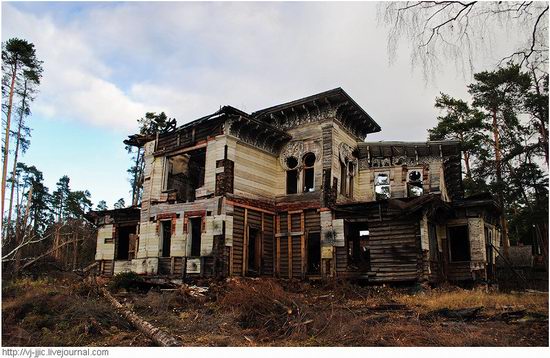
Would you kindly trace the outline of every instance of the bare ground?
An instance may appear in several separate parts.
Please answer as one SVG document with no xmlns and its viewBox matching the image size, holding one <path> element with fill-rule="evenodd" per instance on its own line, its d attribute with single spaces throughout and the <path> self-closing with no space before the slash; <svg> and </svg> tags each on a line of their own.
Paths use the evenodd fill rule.
<svg viewBox="0 0 550 358">
<path fill-rule="evenodd" d="M 548 346 L 548 294 L 533 292 L 507 294 L 482 290 L 465 290 L 454 287 L 432 289 L 377 287 L 363 287 L 344 282 L 311 283 L 284 281 L 269 279 L 231 279 L 223 281 L 205 281 L 197 285 L 208 287 L 206 292 L 184 286 L 173 290 L 152 289 L 147 292 L 129 292 L 120 289 L 115 296 L 121 302 L 151 323 L 168 331 L 186 346 Z M 111 308 L 92 286 L 75 277 L 33 280 L 25 279 L 4 283 L 2 291 L 2 346 L 152 346 L 151 341 L 135 330 Z"/>
</svg>

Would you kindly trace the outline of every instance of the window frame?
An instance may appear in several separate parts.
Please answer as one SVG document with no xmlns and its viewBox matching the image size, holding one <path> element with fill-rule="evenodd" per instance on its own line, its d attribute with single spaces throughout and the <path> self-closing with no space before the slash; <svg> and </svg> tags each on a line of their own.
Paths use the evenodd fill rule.
<svg viewBox="0 0 550 358">
<path fill-rule="evenodd" d="M 391 185 L 390 173 L 387 169 L 383 171 L 375 171 L 374 174 L 374 188 L 373 186 L 375 200 L 377 201 L 382 200 L 386 200 L 391 198 L 391 192 L 392 194 Z M 380 199 L 376 196 L 379 194 L 375 191 L 378 186 L 388 186 L 389 190 L 388 195 L 388 197 L 384 199 Z M 378 185 L 377 184 L 377 179 L 378 175 L 380 175 L 383 174 L 387 175 L 388 180 L 388 184 Z"/>
<path fill-rule="evenodd" d="M 407 197 L 419 197 L 425 194 L 424 183 L 424 177 L 423 168 L 421 167 L 413 167 L 411 168 L 407 168 L 406 181 L 406 185 Z M 412 181 L 409 179 L 409 175 L 411 172 L 415 172 L 415 171 L 419 173 L 420 175 L 420 186 L 412 185 Z M 413 186 L 420 188 L 423 191 L 418 195 L 411 195 L 410 187 Z"/>
<path fill-rule="evenodd" d="M 302 157 L 302 164 L 303 162 L 302 171 L 303 172 L 302 179 L 302 192 L 305 193 L 315 192 L 315 164 L 317 160 L 317 158 L 313 152 L 306 152 Z M 312 179 L 312 190 L 306 190 L 306 173 L 307 169 L 311 171 Z M 312 154 L 313 158 L 313 163 L 311 166 L 307 166 L 306 163 L 305 157 Z"/>
</svg>

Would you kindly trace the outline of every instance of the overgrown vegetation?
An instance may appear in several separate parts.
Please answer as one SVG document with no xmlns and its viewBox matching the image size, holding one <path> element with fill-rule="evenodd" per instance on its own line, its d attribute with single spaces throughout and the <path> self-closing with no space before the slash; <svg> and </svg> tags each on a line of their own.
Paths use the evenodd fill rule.
<svg viewBox="0 0 550 358">
<path fill-rule="evenodd" d="M 169 332 L 187 346 L 427 346 L 543 346 L 548 344 L 548 295 L 544 293 L 529 293 L 505 294 L 478 289 L 466 290 L 453 287 L 435 289 L 376 287 L 363 287 L 346 282 L 334 281 L 316 284 L 303 282 L 268 279 L 231 279 L 224 281 L 205 281 L 206 288 L 184 285 L 169 289 L 154 287 L 145 293 L 126 288 L 115 294 L 117 300 L 152 324 Z M 98 293 L 94 285 L 75 277 L 62 277 L 55 279 L 23 279 L 7 282 L 3 289 L 3 344 L 8 345 L 152 345 L 150 341 L 124 321 Z M 457 319 L 433 314 L 442 309 L 457 310 L 480 307 L 475 319 Z"/>
</svg>

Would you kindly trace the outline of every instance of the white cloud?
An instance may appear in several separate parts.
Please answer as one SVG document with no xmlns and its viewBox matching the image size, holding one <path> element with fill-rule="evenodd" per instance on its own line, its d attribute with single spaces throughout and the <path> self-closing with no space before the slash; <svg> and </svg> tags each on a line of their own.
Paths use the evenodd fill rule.
<svg viewBox="0 0 550 358">
<path fill-rule="evenodd" d="M 390 69 L 386 55 L 386 29 L 376 27 L 375 5 L 359 3 L 116 3 L 90 5 L 73 17 L 64 20 L 44 14 L 39 15 L 20 12 L 15 6 L 4 4 L 4 38 L 15 35 L 27 38 L 36 44 L 39 56 L 44 60 L 45 74 L 40 96 L 35 108 L 44 116 L 65 118 L 128 131 L 135 130 L 135 120 L 148 111 L 164 111 L 181 124 L 214 111 L 221 105 L 229 104 L 250 112 L 282 102 L 340 86 L 349 92 L 382 126 L 383 133 L 374 137 L 410 140 L 426 139 L 426 129 L 435 125 L 434 97 L 440 92 L 434 87 L 425 87 L 420 74 L 412 74 L 406 59 L 399 59 Z M 464 83 L 447 77 L 443 80 L 448 88 L 463 93 Z"/>
</svg>

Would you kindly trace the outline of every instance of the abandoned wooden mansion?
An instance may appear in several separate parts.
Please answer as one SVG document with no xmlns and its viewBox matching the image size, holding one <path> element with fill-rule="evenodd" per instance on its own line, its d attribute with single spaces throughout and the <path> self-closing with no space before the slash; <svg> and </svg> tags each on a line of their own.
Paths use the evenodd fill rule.
<svg viewBox="0 0 550 358">
<path fill-rule="evenodd" d="M 145 165 L 140 206 L 91 213 L 98 227 L 96 259 L 102 274 L 111 275 L 125 271 L 176 278 L 195 276 L 264 276 L 301 279 L 332 278 L 354 278 L 377 282 L 415 281 L 429 282 L 491 279 L 500 239 L 499 208 L 490 196 L 465 197 L 462 189 L 461 152 L 458 142 L 368 142 L 367 136 L 382 129 L 342 88 L 332 90 L 248 114 L 230 106 L 222 107 L 219 111 L 156 136 L 132 135 L 124 143 L 144 148 Z"/>
</svg>

